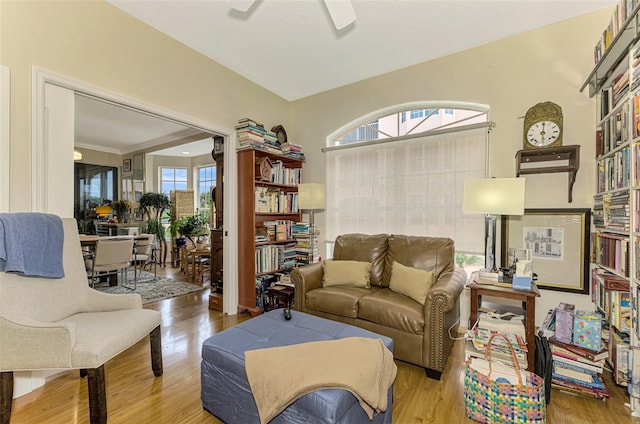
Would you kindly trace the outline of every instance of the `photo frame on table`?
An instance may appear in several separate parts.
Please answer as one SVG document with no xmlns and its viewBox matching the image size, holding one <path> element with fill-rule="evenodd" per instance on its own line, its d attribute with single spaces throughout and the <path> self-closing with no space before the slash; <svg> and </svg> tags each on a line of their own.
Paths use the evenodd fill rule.
<svg viewBox="0 0 640 424">
<path fill-rule="evenodd" d="M 589 294 L 589 244 L 591 218 L 590 209 L 586 208 L 569 208 L 565 209 L 525 209 L 523 216 L 502 216 L 501 223 L 501 249 L 502 267 L 508 267 L 509 248 L 530 249 L 533 266 L 533 271 L 537 276 L 537 288 L 584 294 Z"/>
<path fill-rule="evenodd" d="M 132 168 L 132 166 L 131 168 L 132 163 L 131 159 L 126 159 L 124 160 L 123 161 L 123 172 L 131 172 Z"/>
</svg>

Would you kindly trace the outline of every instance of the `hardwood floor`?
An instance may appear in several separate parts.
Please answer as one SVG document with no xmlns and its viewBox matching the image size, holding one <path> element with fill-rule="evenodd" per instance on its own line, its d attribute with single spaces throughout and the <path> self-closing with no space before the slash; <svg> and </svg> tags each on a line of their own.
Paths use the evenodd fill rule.
<svg viewBox="0 0 640 424">
<path fill-rule="evenodd" d="M 217 419 L 203 409 L 200 400 L 200 363 L 202 342 L 208 337 L 247 319 L 248 315 L 228 316 L 208 309 L 208 281 L 202 291 L 146 305 L 162 313 L 162 336 L 164 367 L 164 375 L 155 379 L 151 367 L 148 339 L 143 340 L 107 363 L 105 367 L 109 424 L 161 423 L 220 423 Z M 393 422 L 402 424 L 423 423 L 474 423 L 465 416 L 462 381 L 464 353 L 463 344 L 461 340 L 455 344 L 441 381 L 428 379 L 422 368 L 397 361 L 398 373 L 394 385 Z M 55 424 L 89 423 L 86 379 L 80 379 L 77 371 L 60 373 L 47 381 L 44 386 L 15 400 L 11 423 L 30 424 L 40 423 Z M 613 398 L 603 402 L 554 391 L 547 412 L 548 423 L 578 424 L 583 423 L 640 423 L 640 419 L 633 419 L 624 404 L 628 401 L 626 390 L 613 384 L 609 374 L 607 383 Z M 162 272 L 170 276 L 179 272 L 169 268 Z"/>
</svg>

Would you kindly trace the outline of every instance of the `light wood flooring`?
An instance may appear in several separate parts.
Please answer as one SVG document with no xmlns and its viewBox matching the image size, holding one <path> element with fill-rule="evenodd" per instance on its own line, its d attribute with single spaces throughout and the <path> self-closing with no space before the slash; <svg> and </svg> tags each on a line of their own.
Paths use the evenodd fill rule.
<svg viewBox="0 0 640 424">
<path fill-rule="evenodd" d="M 201 345 L 208 337 L 247 319 L 249 315 L 228 316 L 208 309 L 208 281 L 202 291 L 150 304 L 146 307 L 162 312 L 162 336 L 164 367 L 164 375 L 155 379 L 151 369 L 148 340 L 143 340 L 106 364 L 106 383 L 109 424 L 162 423 L 220 423 L 217 419 L 203 409 L 200 400 L 200 369 Z M 401 424 L 424 423 L 442 424 L 451 423 L 473 423 L 465 415 L 462 384 L 464 352 L 463 343 L 459 340 L 454 347 L 441 381 L 429 380 L 421 368 L 397 361 L 398 374 L 394 384 L 393 422 Z M 11 423 L 30 424 L 58 424 L 89 423 L 86 379 L 79 379 L 78 371 L 61 373 L 49 379 L 44 386 L 15 400 Z M 628 400 L 625 388 L 615 386 L 608 375 L 608 384 L 613 397 L 606 401 L 588 399 L 553 390 L 551 402 L 547 409 L 548 423 L 640 423 L 631 417 L 628 408 L 624 405 Z M 158 272 L 179 279 L 185 279 L 177 270 L 167 268 Z"/>
</svg>

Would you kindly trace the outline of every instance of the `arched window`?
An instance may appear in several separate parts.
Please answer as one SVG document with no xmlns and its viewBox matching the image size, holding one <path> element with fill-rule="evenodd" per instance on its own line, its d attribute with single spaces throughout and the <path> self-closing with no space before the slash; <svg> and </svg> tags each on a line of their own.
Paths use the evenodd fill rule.
<svg viewBox="0 0 640 424">
<path fill-rule="evenodd" d="M 420 102 L 396 106 L 372 113 L 337 130 L 327 140 L 326 154 L 327 202 L 326 213 L 326 241 L 332 241 L 342 233 L 387 233 L 449 237 L 456 242 L 456 251 L 483 255 L 484 225 L 483 216 L 462 214 L 463 183 L 465 179 L 486 178 L 489 119 L 489 108 L 485 105 L 455 102 Z"/>
</svg>

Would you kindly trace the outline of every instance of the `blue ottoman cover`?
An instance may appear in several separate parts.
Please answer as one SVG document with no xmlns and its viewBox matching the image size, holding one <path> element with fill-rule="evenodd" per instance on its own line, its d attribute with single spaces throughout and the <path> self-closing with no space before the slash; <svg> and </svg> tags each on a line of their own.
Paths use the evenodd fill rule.
<svg viewBox="0 0 640 424">
<path fill-rule="evenodd" d="M 284 319 L 282 309 L 276 309 L 237 325 L 211 337 L 204 341 L 202 351 L 201 374 L 201 399 L 205 409 L 226 423 L 238 423 L 247 424 L 260 422 L 257 408 L 246 375 L 244 365 L 244 351 L 251 350 L 324 340 L 330 340 L 351 337 L 379 338 L 393 352 L 393 339 L 363 329 L 292 310 L 292 319 L 288 321 Z M 319 390 L 308 394 L 293 403 L 274 419 L 270 423 L 374 423 L 379 424 L 392 422 L 392 386 L 388 393 L 388 410 L 375 415 L 371 422 L 354 396 L 346 390 L 334 389 Z M 282 372 L 287 373 L 287 359 L 282 359 Z"/>
</svg>

